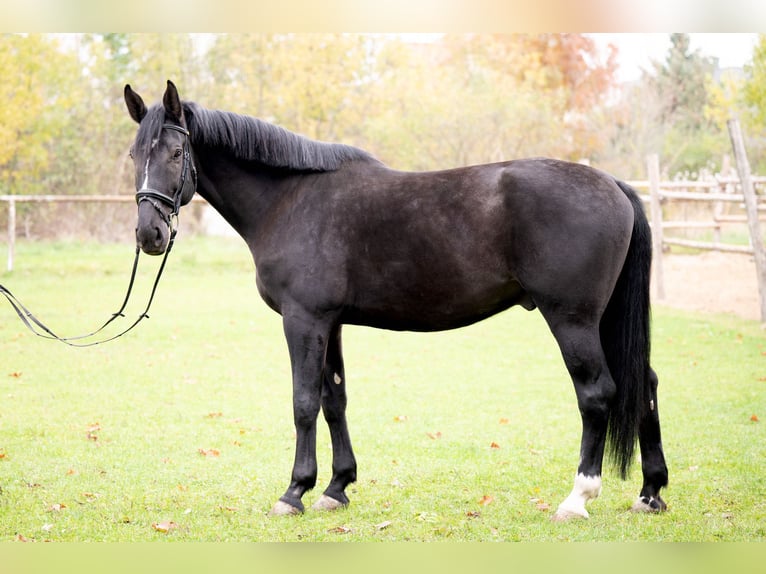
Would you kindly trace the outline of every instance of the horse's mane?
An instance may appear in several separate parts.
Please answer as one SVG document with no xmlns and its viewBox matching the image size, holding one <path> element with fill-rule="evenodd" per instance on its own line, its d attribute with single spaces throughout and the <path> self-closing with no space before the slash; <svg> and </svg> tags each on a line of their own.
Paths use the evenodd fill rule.
<svg viewBox="0 0 766 574">
<path fill-rule="evenodd" d="M 332 171 L 338 169 L 344 161 L 373 158 L 368 152 L 348 145 L 316 141 L 256 118 L 225 111 L 209 110 L 192 102 L 184 102 L 184 112 L 189 130 L 192 144 L 223 148 L 229 151 L 238 159 L 251 160 L 273 167 L 309 171 Z"/>
</svg>

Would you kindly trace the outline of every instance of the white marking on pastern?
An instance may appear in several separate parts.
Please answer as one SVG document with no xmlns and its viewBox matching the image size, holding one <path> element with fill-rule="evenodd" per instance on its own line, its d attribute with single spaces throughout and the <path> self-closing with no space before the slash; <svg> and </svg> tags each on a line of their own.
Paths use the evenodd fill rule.
<svg viewBox="0 0 766 574">
<path fill-rule="evenodd" d="M 589 515 L 585 507 L 586 503 L 596 498 L 600 495 L 602 486 L 601 476 L 588 476 L 578 473 L 575 479 L 573 489 L 569 495 L 559 506 L 553 518 L 556 520 L 565 520 L 577 517 L 588 518 Z"/>
</svg>

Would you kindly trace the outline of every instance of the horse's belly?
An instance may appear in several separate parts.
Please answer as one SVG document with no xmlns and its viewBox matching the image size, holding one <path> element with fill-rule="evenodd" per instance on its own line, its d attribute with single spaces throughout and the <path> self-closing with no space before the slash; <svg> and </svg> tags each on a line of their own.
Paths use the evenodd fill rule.
<svg viewBox="0 0 766 574">
<path fill-rule="evenodd" d="M 403 289 L 391 285 L 384 296 L 374 297 L 368 296 L 345 309 L 342 322 L 386 329 L 405 331 L 437 331 L 457 328 L 472 324 L 518 304 L 530 310 L 536 308 L 534 303 L 518 282 L 511 281 L 499 287 L 480 289 L 475 287 L 461 292 L 446 292 L 434 284 L 422 286 L 418 289 Z"/>
</svg>

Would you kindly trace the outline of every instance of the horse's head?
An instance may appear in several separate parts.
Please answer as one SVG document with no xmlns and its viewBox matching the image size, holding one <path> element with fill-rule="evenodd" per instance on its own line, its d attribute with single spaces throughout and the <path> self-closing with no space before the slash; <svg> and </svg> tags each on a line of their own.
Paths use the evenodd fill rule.
<svg viewBox="0 0 766 574">
<path fill-rule="evenodd" d="M 136 200 L 138 204 L 138 217 L 136 231 L 137 244 L 146 254 L 157 255 L 165 252 L 171 234 L 175 229 L 178 212 L 181 206 L 190 202 L 196 190 L 196 172 L 182 105 L 176 87 L 169 80 L 162 103 L 147 109 L 142 99 L 129 85 L 125 86 L 124 95 L 129 114 L 139 125 L 135 141 L 131 149 L 135 170 Z"/>
</svg>

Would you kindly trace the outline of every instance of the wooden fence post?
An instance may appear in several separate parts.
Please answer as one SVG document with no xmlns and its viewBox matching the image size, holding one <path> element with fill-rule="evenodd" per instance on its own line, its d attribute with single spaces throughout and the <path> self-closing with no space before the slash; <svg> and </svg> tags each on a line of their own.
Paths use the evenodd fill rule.
<svg viewBox="0 0 766 574">
<path fill-rule="evenodd" d="M 648 174 L 650 197 L 650 206 L 652 229 L 652 248 L 653 254 L 652 271 L 656 288 L 656 295 L 659 300 L 665 300 L 663 261 L 663 232 L 662 213 L 660 199 L 660 185 L 659 158 L 657 154 L 652 154 L 647 157 Z"/>
<path fill-rule="evenodd" d="M 7 269 L 9 272 L 13 270 L 15 250 L 16 224 L 16 204 L 14 199 L 10 199 L 8 202 L 8 252 Z"/>
<path fill-rule="evenodd" d="M 762 323 L 766 323 L 766 249 L 760 229 L 758 211 L 757 198 L 755 192 L 741 129 L 737 119 L 729 119 L 727 124 L 739 175 L 747 213 L 748 224 L 755 263 L 760 301 L 760 314 Z"/>
</svg>

